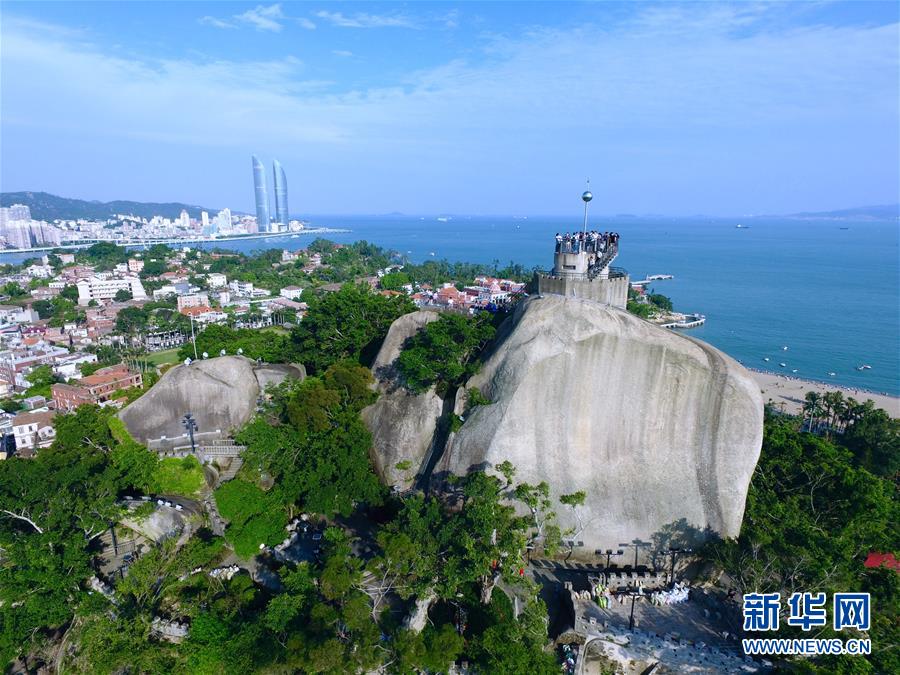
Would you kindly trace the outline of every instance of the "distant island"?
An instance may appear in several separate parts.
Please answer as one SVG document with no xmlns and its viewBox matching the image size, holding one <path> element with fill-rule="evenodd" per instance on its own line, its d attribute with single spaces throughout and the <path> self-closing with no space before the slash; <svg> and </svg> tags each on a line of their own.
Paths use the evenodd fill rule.
<svg viewBox="0 0 900 675">
<path fill-rule="evenodd" d="M 897 221 L 900 217 L 900 204 L 894 204 L 865 206 L 838 210 L 818 212 L 802 212 L 785 215 L 786 218 L 802 220 L 852 220 L 875 221 Z"/>
</svg>

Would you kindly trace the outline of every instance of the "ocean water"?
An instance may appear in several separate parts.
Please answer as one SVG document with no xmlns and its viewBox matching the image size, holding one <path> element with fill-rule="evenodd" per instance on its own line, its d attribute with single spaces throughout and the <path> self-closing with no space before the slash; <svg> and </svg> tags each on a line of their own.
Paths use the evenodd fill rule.
<svg viewBox="0 0 900 675">
<path fill-rule="evenodd" d="M 634 280 L 653 274 L 673 274 L 675 279 L 652 283 L 652 289 L 671 297 L 677 310 L 706 314 L 707 324 L 686 333 L 709 342 L 749 367 L 900 396 L 900 228 L 897 223 L 763 219 L 752 220 L 637 218 L 598 218 L 590 221 L 593 228 L 620 232 L 620 255 L 614 264 L 626 268 Z M 311 226 L 348 228 L 351 233 L 327 235 L 332 240 L 345 243 L 362 239 L 405 253 L 416 263 L 431 258 L 505 265 L 510 261 L 547 268 L 552 266 L 553 236 L 557 231 L 580 229 L 580 218 L 455 217 L 444 223 L 433 217 L 309 217 Z M 300 248 L 309 242 L 308 237 L 272 239 L 219 243 L 223 247 L 247 252 L 264 248 Z M 871 365 L 871 370 L 855 370 L 861 364 Z"/>
</svg>

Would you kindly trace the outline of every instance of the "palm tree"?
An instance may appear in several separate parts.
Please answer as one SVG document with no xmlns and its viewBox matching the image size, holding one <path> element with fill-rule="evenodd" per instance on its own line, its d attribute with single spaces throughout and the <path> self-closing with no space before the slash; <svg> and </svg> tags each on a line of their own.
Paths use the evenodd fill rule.
<svg viewBox="0 0 900 675">
<path fill-rule="evenodd" d="M 821 411 L 821 404 L 822 398 L 820 394 L 814 391 L 808 391 L 805 396 L 805 401 L 803 405 L 804 420 L 808 414 L 807 430 L 811 433 L 814 433 L 816 420 Z"/>
<path fill-rule="evenodd" d="M 843 393 L 839 391 L 826 392 L 823 396 L 823 401 L 826 412 L 825 418 L 827 423 L 826 436 L 830 441 L 832 431 L 836 428 L 838 415 L 839 415 L 844 403 Z"/>
</svg>

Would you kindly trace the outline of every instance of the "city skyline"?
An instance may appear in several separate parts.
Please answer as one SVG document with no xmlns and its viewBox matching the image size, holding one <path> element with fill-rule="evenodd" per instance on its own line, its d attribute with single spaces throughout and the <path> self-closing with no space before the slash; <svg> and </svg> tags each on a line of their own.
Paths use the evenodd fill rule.
<svg viewBox="0 0 900 675">
<path fill-rule="evenodd" d="M 900 201 L 898 8 L 895 3 L 661 4 L 572 3 L 565 6 L 515 3 L 341 4 L 166 3 L 162 4 L 3 3 L 0 113 L 2 192 L 29 190 L 95 200 L 181 201 L 251 212 L 254 202 L 246 187 L 245 157 L 252 152 L 282 161 L 305 194 L 299 214 L 374 213 L 567 214 L 572 187 L 590 176 L 598 212 L 727 215 L 819 211 Z"/>
</svg>

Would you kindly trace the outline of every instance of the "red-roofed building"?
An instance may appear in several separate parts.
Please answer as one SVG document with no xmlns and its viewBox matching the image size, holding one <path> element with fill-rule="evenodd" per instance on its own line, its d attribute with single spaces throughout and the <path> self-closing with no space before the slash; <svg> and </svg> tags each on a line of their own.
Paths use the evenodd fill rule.
<svg viewBox="0 0 900 675">
<path fill-rule="evenodd" d="M 83 404 L 100 404 L 111 400 L 116 392 L 133 387 L 140 387 L 143 383 L 141 373 L 129 370 L 123 363 L 100 369 L 93 374 L 82 378 L 76 385 L 64 384 L 53 384 L 51 388 L 53 398 L 58 410 L 70 411 Z"/>
</svg>

